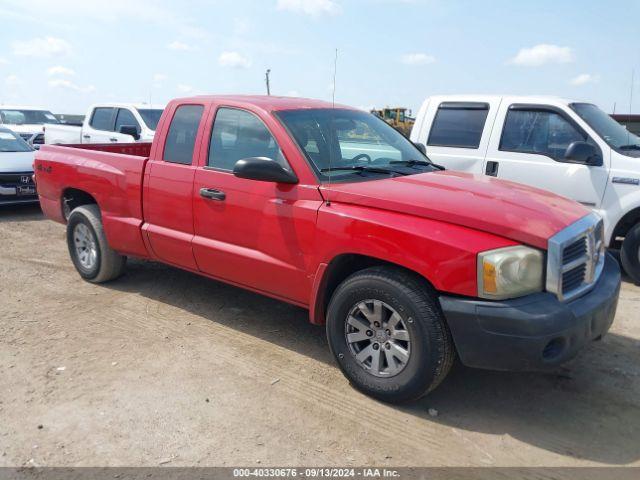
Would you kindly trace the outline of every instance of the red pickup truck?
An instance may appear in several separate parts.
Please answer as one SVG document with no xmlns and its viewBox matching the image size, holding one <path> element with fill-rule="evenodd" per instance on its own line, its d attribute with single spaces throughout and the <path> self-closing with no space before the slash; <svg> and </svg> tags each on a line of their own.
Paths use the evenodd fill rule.
<svg viewBox="0 0 640 480">
<path fill-rule="evenodd" d="M 342 371 L 357 388 L 381 400 L 396 402 L 415 399 L 439 385 L 457 356 L 467 366 L 503 370 L 536 370 L 555 367 L 607 332 L 614 318 L 621 279 L 617 263 L 605 252 L 601 220 L 578 203 L 540 190 L 487 177 L 450 172 L 430 162 L 423 151 L 377 117 L 355 109 L 314 100 L 252 96 L 203 96 L 172 101 L 163 113 L 153 144 L 43 146 L 35 157 L 35 173 L 42 209 L 49 218 L 66 224 L 68 245 L 73 264 L 84 279 L 97 283 L 111 280 L 123 273 L 127 256 L 156 260 L 307 308 L 312 323 L 325 324 L 329 345 Z"/>
</svg>

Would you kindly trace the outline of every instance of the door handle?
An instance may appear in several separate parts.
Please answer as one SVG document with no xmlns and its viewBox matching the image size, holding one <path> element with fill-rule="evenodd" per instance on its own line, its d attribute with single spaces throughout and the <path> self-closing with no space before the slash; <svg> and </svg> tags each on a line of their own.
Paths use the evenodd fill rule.
<svg viewBox="0 0 640 480">
<path fill-rule="evenodd" d="M 119 139 L 113 137 L 109 139 L 111 142 L 117 142 L 118 140 Z"/>
<path fill-rule="evenodd" d="M 214 200 L 223 201 L 226 199 L 226 194 L 222 191 L 210 188 L 201 188 L 200 191 L 200 195 L 205 198 Z"/>
<path fill-rule="evenodd" d="M 489 176 L 497 177 L 498 173 L 499 165 L 499 163 L 495 161 L 488 161 L 486 165 L 485 174 Z"/>
<path fill-rule="evenodd" d="M 90 135 L 86 134 L 82 136 L 84 137 L 82 138 L 89 139 L 91 138 Z"/>
</svg>

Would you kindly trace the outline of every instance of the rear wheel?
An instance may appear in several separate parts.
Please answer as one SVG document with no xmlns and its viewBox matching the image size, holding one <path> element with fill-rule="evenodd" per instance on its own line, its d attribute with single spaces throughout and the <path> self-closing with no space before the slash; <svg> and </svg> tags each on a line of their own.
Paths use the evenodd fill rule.
<svg viewBox="0 0 640 480">
<path fill-rule="evenodd" d="M 373 267 L 350 276 L 336 290 L 329 305 L 327 319 L 327 333 L 330 347 L 341 369 L 354 386 L 365 393 L 381 400 L 395 403 L 416 399 L 434 389 L 447 375 L 455 356 L 453 344 L 434 291 L 425 281 L 410 273 L 398 269 L 382 267 Z"/>
<path fill-rule="evenodd" d="M 625 271 L 632 279 L 636 284 L 640 284 L 640 222 L 633 227 L 629 231 L 625 237 L 620 253 L 622 265 Z"/>
<path fill-rule="evenodd" d="M 76 269 L 82 278 L 94 283 L 105 282 L 117 278 L 123 273 L 127 258 L 119 254 L 109 247 L 102 225 L 100 211 L 97 205 L 84 205 L 74 209 L 69 216 L 67 227 L 67 242 L 70 255 Z"/>
</svg>

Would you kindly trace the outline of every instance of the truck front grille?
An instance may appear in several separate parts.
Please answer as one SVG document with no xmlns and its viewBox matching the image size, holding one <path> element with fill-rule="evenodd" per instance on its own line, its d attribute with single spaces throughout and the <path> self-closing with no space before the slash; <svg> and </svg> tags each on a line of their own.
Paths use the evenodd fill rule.
<svg viewBox="0 0 640 480">
<path fill-rule="evenodd" d="M 557 295 L 560 300 L 568 301 L 582 294 L 591 289 L 598 279 L 604 263 L 604 232 L 602 220 L 595 214 L 590 214 L 561 231 L 549 240 L 549 244 L 547 264 L 547 290 Z"/>
</svg>

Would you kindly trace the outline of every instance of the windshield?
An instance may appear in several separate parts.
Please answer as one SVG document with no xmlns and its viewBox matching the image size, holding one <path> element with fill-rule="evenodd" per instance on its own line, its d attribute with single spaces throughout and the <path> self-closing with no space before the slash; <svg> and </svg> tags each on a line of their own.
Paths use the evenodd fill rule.
<svg viewBox="0 0 640 480">
<path fill-rule="evenodd" d="M 605 142 L 615 150 L 625 154 L 631 152 L 640 150 L 640 138 L 629 131 L 596 106 L 591 104 L 579 103 L 575 103 L 570 105 L 573 110 L 592 128 L 602 137 Z"/>
<path fill-rule="evenodd" d="M 409 140 L 378 117 L 362 111 L 342 109 L 305 109 L 275 112 L 277 116 L 290 132 L 298 145 L 306 155 L 320 179 L 352 180 L 356 176 L 376 177 L 393 175 L 408 175 L 437 169 L 428 160 Z"/>
<path fill-rule="evenodd" d="M 163 109 L 137 109 L 144 122 L 150 130 L 156 130 L 158 123 L 163 112 Z"/>
<path fill-rule="evenodd" d="M 58 120 L 51 112 L 43 110 L 32 110 L 10 109 L 0 109 L 0 118 L 3 124 L 15 125 L 32 124 L 59 124 Z"/>
<path fill-rule="evenodd" d="M 25 152 L 32 151 L 32 148 L 18 135 L 13 132 L 8 130 L 2 129 L 0 132 L 0 152 Z"/>
</svg>

